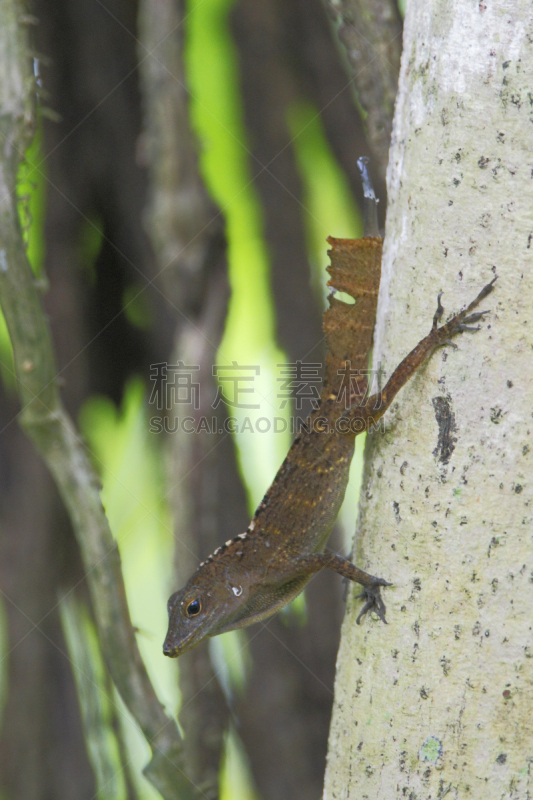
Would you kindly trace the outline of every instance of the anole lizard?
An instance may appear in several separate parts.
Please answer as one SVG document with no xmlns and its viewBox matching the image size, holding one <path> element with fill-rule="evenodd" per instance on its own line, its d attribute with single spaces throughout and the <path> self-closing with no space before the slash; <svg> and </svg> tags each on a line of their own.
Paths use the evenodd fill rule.
<svg viewBox="0 0 533 800">
<path fill-rule="evenodd" d="M 372 344 L 380 276 L 382 242 L 377 233 L 376 200 L 364 165 L 360 163 L 365 191 L 365 236 L 358 240 L 328 239 L 332 247 L 329 285 L 352 296 L 356 302 L 349 305 L 330 295 L 330 306 L 323 317 L 327 345 L 326 372 L 319 408 L 311 415 L 303 432 L 296 437 L 273 482 L 256 511 L 247 531 L 226 542 L 202 563 L 183 588 L 172 595 L 168 601 L 169 627 L 163 648 L 164 655 L 175 657 L 192 648 L 206 638 L 268 618 L 295 598 L 314 574 L 326 567 L 362 585 L 365 602 L 357 621 L 372 608 L 385 623 L 385 606 L 380 594 L 380 587 L 392 584 L 364 572 L 348 560 L 324 549 L 344 498 L 356 435 L 370 428 L 385 412 L 398 392 L 440 345 L 451 344 L 452 337 L 465 330 L 479 330 L 470 326 L 483 318 L 485 312 L 471 312 L 492 291 L 494 280 L 485 287 L 468 307 L 442 326 L 438 325 L 443 312 L 439 296 L 431 330 L 397 367 L 381 392 L 366 399 L 367 387 L 363 377 L 352 391 L 347 401 L 341 390 L 346 369 L 365 374 Z"/>
</svg>

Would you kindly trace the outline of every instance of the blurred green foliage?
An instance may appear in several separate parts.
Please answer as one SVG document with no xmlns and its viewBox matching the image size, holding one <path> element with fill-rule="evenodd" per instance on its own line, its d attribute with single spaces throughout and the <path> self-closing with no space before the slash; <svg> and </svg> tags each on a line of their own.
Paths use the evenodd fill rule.
<svg viewBox="0 0 533 800">
<path fill-rule="evenodd" d="M 42 154 L 42 131 L 39 125 L 31 144 L 26 153 L 25 161 L 21 164 L 17 184 L 17 193 L 19 201 L 19 218 L 23 233 L 28 259 L 36 276 L 41 277 L 43 272 L 45 252 L 45 238 L 44 233 L 45 213 L 46 177 L 44 169 Z"/>
<path fill-rule="evenodd" d="M 41 147 L 42 133 L 39 127 L 26 154 L 25 161 L 21 164 L 17 180 L 17 189 L 19 220 L 26 245 L 27 256 L 36 277 L 40 280 L 44 289 L 46 285 L 46 279 L 42 280 L 45 248 L 44 226 L 45 210 L 45 175 L 41 167 Z M 16 384 L 12 348 L 3 314 L 0 309 L 0 374 L 5 391 L 15 392 Z"/>
</svg>

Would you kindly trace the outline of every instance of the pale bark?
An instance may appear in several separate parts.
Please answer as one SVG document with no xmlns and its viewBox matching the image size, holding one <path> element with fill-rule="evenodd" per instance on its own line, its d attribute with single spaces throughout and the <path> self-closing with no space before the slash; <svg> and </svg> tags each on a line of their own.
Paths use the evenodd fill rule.
<svg viewBox="0 0 533 800">
<path fill-rule="evenodd" d="M 389 204 L 375 355 L 389 374 L 404 354 L 428 331 L 440 289 L 447 314 L 468 302 L 496 274 L 496 290 L 483 305 L 491 310 L 477 334 L 463 333 L 456 350 L 443 348 L 402 392 L 386 417 L 387 432 L 370 438 L 356 548 L 357 564 L 394 582 L 386 592 L 388 627 L 369 617 L 356 627 L 360 601 L 349 601 L 340 651 L 324 798 L 330 799 L 453 798 L 529 798 L 532 794 L 533 650 L 531 612 L 533 605 L 531 422 L 533 395 L 531 309 L 533 305 L 532 139 L 533 23 L 530 4 L 524 0 L 485 3 L 409 0 L 404 31 L 404 46 L 388 176 Z"/>
</svg>

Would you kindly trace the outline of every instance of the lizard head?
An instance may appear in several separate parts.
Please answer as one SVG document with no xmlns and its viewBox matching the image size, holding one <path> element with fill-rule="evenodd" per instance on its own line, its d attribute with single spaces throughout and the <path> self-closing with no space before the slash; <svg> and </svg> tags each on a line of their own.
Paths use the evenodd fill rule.
<svg viewBox="0 0 533 800">
<path fill-rule="evenodd" d="M 215 610 L 212 598 L 205 590 L 197 586 L 187 584 L 185 588 L 174 593 L 169 599 L 167 606 L 169 617 L 169 626 L 163 647 L 163 654 L 170 657 L 176 657 L 199 643 L 207 636 L 210 629 Z"/>
<path fill-rule="evenodd" d="M 220 632 L 227 624 L 239 606 L 243 589 L 227 580 L 220 581 L 217 586 L 209 588 L 201 585 L 200 576 L 197 572 L 183 589 L 174 593 L 170 598 L 167 605 L 169 617 L 169 625 L 163 648 L 164 656 L 176 657 L 191 649 L 206 638 Z"/>
</svg>

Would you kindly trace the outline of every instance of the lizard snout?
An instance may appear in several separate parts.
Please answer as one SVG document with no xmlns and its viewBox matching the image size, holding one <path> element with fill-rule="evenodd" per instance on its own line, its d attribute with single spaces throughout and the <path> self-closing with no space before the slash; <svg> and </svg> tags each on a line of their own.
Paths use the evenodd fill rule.
<svg viewBox="0 0 533 800">
<path fill-rule="evenodd" d="M 166 639 L 163 645 L 163 653 L 164 655 L 172 658 L 177 656 L 177 648 L 173 645 L 167 640 Z"/>
</svg>

